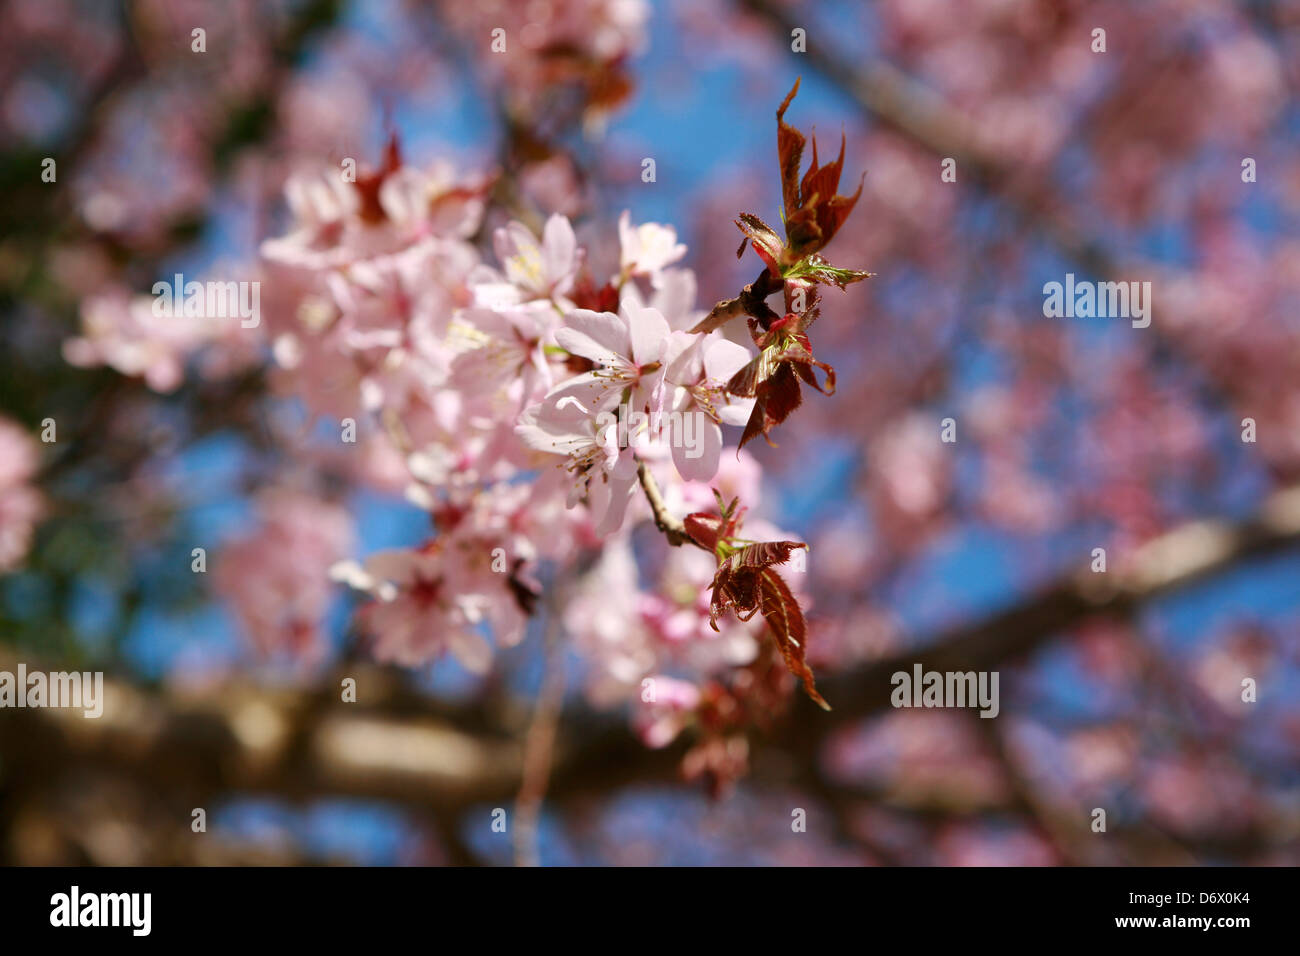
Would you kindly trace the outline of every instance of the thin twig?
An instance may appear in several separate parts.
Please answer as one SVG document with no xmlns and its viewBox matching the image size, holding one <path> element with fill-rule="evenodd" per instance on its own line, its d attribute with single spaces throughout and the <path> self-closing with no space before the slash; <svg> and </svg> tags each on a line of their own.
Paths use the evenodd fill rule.
<svg viewBox="0 0 1300 956">
<path fill-rule="evenodd" d="M 669 512 L 656 482 L 648 470 L 644 462 L 638 462 L 638 477 L 653 514 L 657 528 L 665 535 L 669 543 L 675 547 L 687 542 L 702 548 L 704 547 L 689 536 L 682 521 Z"/>
<path fill-rule="evenodd" d="M 552 770 L 555 745 L 564 701 L 565 677 L 559 608 L 561 603 L 553 598 L 547 601 L 548 612 L 544 643 L 544 671 L 533 714 L 525 739 L 522 759 L 520 787 L 516 798 L 513 840 L 516 866 L 540 866 L 538 835 L 541 806 L 547 791 Z"/>
</svg>

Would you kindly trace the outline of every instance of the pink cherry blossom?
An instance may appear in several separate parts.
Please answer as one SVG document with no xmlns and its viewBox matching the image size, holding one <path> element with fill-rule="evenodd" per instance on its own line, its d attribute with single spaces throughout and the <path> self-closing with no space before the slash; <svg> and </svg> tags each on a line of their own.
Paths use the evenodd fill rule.
<svg viewBox="0 0 1300 956">
<path fill-rule="evenodd" d="M 334 577 L 371 594 L 374 599 L 360 611 L 359 623 L 371 638 L 376 659 L 411 666 L 423 664 L 448 651 L 470 671 L 483 674 L 491 664 L 491 651 L 481 629 L 488 606 L 481 595 L 458 593 L 446 583 L 444 556 L 436 544 L 424 549 L 401 549 L 372 553 L 361 566 L 351 562 L 335 566 Z"/>
<path fill-rule="evenodd" d="M 668 416 L 668 436 L 674 464 L 683 479 L 689 481 L 708 481 L 717 473 L 723 438 L 719 422 L 743 426 L 752 411 L 753 399 L 732 400 L 725 392 L 725 384 L 751 360 L 749 349 L 726 339 L 717 331 L 706 336 L 691 336 L 675 332 L 666 362 L 665 379 L 674 388 L 669 404 L 673 415 Z M 699 447 L 691 447 L 691 430 L 698 431 Z M 694 416 L 694 429 L 689 428 L 687 416 Z"/>
<path fill-rule="evenodd" d="M 548 402 L 564 396 L 575 396 L 587 407 L 600 412 L 620 403 L 637 410 L 662 413 L 664 405 L 664 368 L 662 362 L 670 333 L 667 321 L 656 309 L 624 305 L 617 314 L 578 309 L 566 316 L 566 325 L 555 332 L 557 343 L 572 354 L 590 360 L 598 367 L 561 383 L 547 397 Z"/>
<path fill-rule="evenodd" d="M 261 654 L 269 656 L 283 654 L 312 663 L 324 653 L 323 619 L 334 594 L 328 579 L 329 567 L 352 550 L 354 530 L 350 513 L 339 505 L 294 490 L 276 489 L 263 492 L 258 501 L 258 525 L 253 531 L 226 544 L 217 555 L 213 572 L 215 590 L 229 602 L 249 640 Z"/>
<path fill-rule="evenodd" d="M 541 452 L 568 456 L 563 466 L 573 477 L 567 503 L 572 508 L 584 494 L 598 534 L 609 534 L 621 527 L 637 481 L 634 448 L 620 448 L 617 422 L 598 419 L 594 409 L 589 409 L 570 393 L 525 410 L 515 431 L 527 446 Z"/>
<path fill-rule="evenodd" d="M 151 389 L 158 392 L 172 392 L 182 383 L 186 360 L 209 336 L 208 320 L 181 316 L 158 316 L 153 313 L 153 299 L 147 296 L 129 297 L 120 291 L 91 297 L 82 305 L 82 335 L 65 341 L 63 351 L 68 363 L 84 367 L 107 365 L 126 375 L 142 377 Z"/>
<path fill-rule="evenodd" d="M 669 265 L 681 259 L 686 254 L 686 246 L 678 242 L 675 228 L 655 223 L 647 223 L 634 227 L 630 224 L 630 212 L 624 211 L 620 217 L 618 225 L 621 250 L 620 266 L 625 275 L 658 275 Z"/>
<path fill-rule="evenodd" d="M 494 249 L 504 271 L 503 276 L 484 269 L 485 281 L 475 281 L 480 301 L 489 306 L 503 306 L 564 295 L 571 287 L 580 262 L 576 238 L 569 220 L 558 214 L 553 214 L 545 224 L 540 242 L 527 227 L 517 221 L 497 230 L 494 236 Z"/>
<path fill-rule="evenodd" d="M 662 748 L 672 742 L 689 723 L 692 713 L 699 703 L 700 691 L 694 684 L 663 675 L 653 675 L 648 678 L 647 688 L 653 695 L 649 701 L 643 693 L 641 700 L 643 705 L 637 713 L 636 724 L 638 733 L 645 744 L 653 748 Z"/>
</svg>

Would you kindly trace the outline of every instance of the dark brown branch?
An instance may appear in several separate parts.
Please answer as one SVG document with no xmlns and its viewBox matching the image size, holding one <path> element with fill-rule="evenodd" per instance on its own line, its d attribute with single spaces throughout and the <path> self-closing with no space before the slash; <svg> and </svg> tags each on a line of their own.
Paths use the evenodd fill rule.
<svg viewBox="0 0 1300 956">
<path fill-rule="evenodd" d="M 538 827 L 542 803 L 545 797 L 553 767 L 554 753 L 562 714 L 565 688 L 564 646 L 560 613 L 563 602 L 553 588 L 548 592 L 544 655 L 544 672 L 533 715 L 524 743 L 520 786 L 515 805 L 516 809 L 513 832 L 516 866 L 539 866 Z"/>
<path fill-rule="evenodd" d="M 818 681 L 826 697 L 836 700 L 836 719 L 863 717 L 889 706 L 892 674 L 920 663 L 925 670 L 948 671 L 989 669 L 1018 658 L 1092 618 L 1128 618 L 1149 601 L 1186 588 L 1248 560 L 1300 546 L 1300 484 L 1273 494 L 1257 515 L 1247 521 L 1207 520 L 1188 523 L 1146 542 L 1123 567 L 1096 574 L 1085 567 L 1028 596 L 1014 606 L 975 623 L 955 626 L 924 645 L 859 667 L 829 675 Z M 834 727 L 819 710 L 804 708 L 802 723 L 806 731 L 821 736 Z"/>
<path fill-rule="evenodd" d="M 434 813 L 449 833 L 470 808 L 504 806 L 518 793 L 523 777 L 523 752 L 512 738 L 518 728 L 509 711 L 455 710 L 394 688 L 386 670 L 354 664 L 346 672 L 358 680 L 359 703 L 340 702 L 338 674 L 316 691 L 268 690 L 238 681 L 197 691 L 146 692 L 119 681 L 106 681 L 104 717 L 92 721 L 68 710 L 0 710 L 0 751 L 5 757 L 8 787 L 38 780 L 47 786 L 74 773 L 111 772 L 165 791 L 178 808 L 208 805 L 231 792 L 272 795 L 295 801 L 334 795 L 380 799 Z M 1273 496 L 1257 516 L 1247 522 L 1206 521 L 1185 525 L 1149 542 L 1122 571 L 1072 574 L 1010 608 L 970 625 L 953 628 L 925 647 L 823 677 L 821 687 L 838 704 L 831 715 L 800 701 L 772 743 L 795 753 L 815 753 L 832 730 L 889 708 L 890 675 L 918 663 L 931 670 L 980 670 L 1005 666 L 1092 617 L 1126 617 L 1152 599 L 1186 588 L 1241 563 L 1300 545 L 1300 489 L 1300 485 Z M 561 805 L 633 783 L 674 781 L 686 740 L 664 750 L 647 750 L 618 717 L 574 711 L 564 720 L 565 734 L 558 739 L 548 794 Z M 1257 832 L 1242 853 L 1268 847 L 1276 836 Z M 14 670 L 18 656 L 0 653 L 0 669 Z"/>
<path fill-rule="evenodd" d="M 689 332 L 696 333 L 707 333 L 721 327 L 733 318 L 742 315 L 750 315 L 757 319 L 765 329 L 777 315 L 766 303 L 767 297 L 783 288 L 783 280 L 773 280 L 769 271 L 765 268 L 753 282 L 746 285 L 738 297 L 719 301 L 705 318 L 695 325 Z"/>
</svg>

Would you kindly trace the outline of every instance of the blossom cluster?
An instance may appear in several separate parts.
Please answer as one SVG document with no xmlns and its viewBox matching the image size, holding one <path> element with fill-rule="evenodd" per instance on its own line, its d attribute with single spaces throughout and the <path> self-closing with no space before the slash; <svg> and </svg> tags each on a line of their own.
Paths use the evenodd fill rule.
<svg viewBox="0 0 1300 956">
<path fill-rule="evenodd" d="M 589 563 L 563 613 L 568 635 L 592 662 L 592 693 L 628 695 L 664 666 L 723 666 L 753 655 L 756 642 L 737 621 L 717 633 L 707 626 L 712 562 L 700 553 L 675 548 L 659 573 L 663 587 L 643 590 L 629 537 L 633 526 L 650 516 L 637 487 L 644 468 L 671 507 L 692 510 L 710 506 L 713 485 L 757 497 L 758 467 L 750 456 L 724 458 L 721 424 L 743 424 L 754 401 L 726 394 L 725 383 L 751 359 L 750 350 L 717 333 L 695 333 L 694 276 L 677 264 L 686 251 L 671 227 L 620 220 L 617 274 L 594 278 L 568 219 L 554 214 L 535 232 L 515 221 L 494 230 L 490 261 L 469 240 L 483 227 L 482 183 L 454 178 L 446 169 L 416 170 L 393 160 L 357 185 L 329 176 L 291 181 L 288 192 L 295 225 L 286 236 L 265 242 L 268 333 L 279 385 L 319 415 L 370 422 L 372 442 L 404 460 L 407 498 L 430 512 L 433 531 L 427 542 L 336 564 L 333 575 L 372 598 L 357 617 L 378 658 L 415 666 L 449 651 L 469 670 L 484 671 L 492 660 L 489 642 L 508 647 L 521 641 L 541 591 L 534 574 Z"/>
<path fill-rule="evenodd" d="M 696 281 L 673 227 L 618 218 L 617 260 L 600 273 L 565 216 L 489 227 L 490 177 L 462 177 L 442 163 L 423 170 L 406 164 L 394 136 L 377 167 L 355 175 L 327 169 L 288 180 L 289 229 L 260 246 L 261 321 L 252 326 L 184 315 L 161 320 L 145 298 L 92 298 L 83 309 L 84 334 L 64 346 L 76 364 L 109 364 L 163 392 L 178 387 L 193 353 L 217 369 L 239 368 L 260 348 L 269 358 L 272 390 L 295 399 L 314 420 L 337 420 L 358 454 L 353 473 L 387 491 L 397 487 L 430 517 L 428 537 L 412 546 L 348 558 L 354 533 L 345 510 L 287 482 L 262 494 L 260 529 L 226 548 L 216 581 L 260 650 L 313 660 L 323 648 L 326 574 L 367 597 L 355 621 L 378 659 L 413 667 L 450 654 L 472 673 L 489 669 L 494 649 L 517 645 L 542 600 L 590 665 L 589 694 L 604 701 L 640 697 L 647 741 L 664 743 L 690 708 L 666 706 L 695 700 L 677 677 L 701 680 L 757 662 L 781 661 L 823 707 L 806 662 L 806 628 L 799 594 L 774 568 L 807 548 L 748 514 L 759 498 L 760 470 L 743 445 L 784 422 L 801 403 L 800 382 L 832 393 L 835 370 L 814 358 L 807 330 L 818 316 L 818 285 L 843 286 L 867 275 L 833 266 L 821 254 L 858 199 L 836 194 L 844 156 L 820 166 L 815 143 L 810 170 L 798 180 L 804 138 L 782 120 L 798 84 L 778 112 L 786 236 L 746 213 L 736 222 L 765 268 L 742 296 L 707 313 L 695 307 Z M 643 560 L 632 530 L 650 519 L 674 547 L 651 563 Z M 727 319 L 743 315 L 756 351 L 725 336 Z M 723 455 L 724 425 L 744 427 L 734 454 Z M 772 311 L 765 298 L 784 291 L 785 315 Z M 707 707 L 730 691 L 714 681 Z"/>
<path fill-rule="evenodd" d="M 382 490 L 398 489 L 430 515 L 430 535 L 421 544 L 350 559 L 355 534 L 345 510 L 301 489 L 273 488 L 260 497 L 258 530 L 227 545 L 218 562 L 216 584 L 259 650 L 314 660 L 323 647 L 327 573 L 369 597 L 356 619 L 378 659 L 416 666 L 449 653 L 475 673 L 489 668 L 493 644 L 505 648 L 521 641 L 542 592 L 538 574 L 569 581 L 561 616 L 569 638 L 590 663 L 590 692 L 603 701 L 635 697 L 648 677 L 673 685 L 663 671 L 702 675 L 754 659 L 757 628 L 732 619 L 711 624 L 709 587 L 717 562 L 697 549 L 674 547 L 646 582 L 634 554 L 632 529 L 652 516 L 639 487 L 648 480 L 672 514 L 706 511 L 714 506 L 714 490 L 753 506 L 761 495 L 759 466 L 747 451 L 723 455 L 723 425 L 744 425 L 756 400 L 730 393 L 726 385 L 753 360 L 753 351 L 718 332 L 690 332 L 705 313 L 695 307 L 695 277 L 679 264 L 686 251 L 671 227 L 619 218 L 617 271 L 596 278 L 568 219 L 554 214 L 535 231 L 514 220 L 492 231 L 489 257 L 473 241 L 484 231 L 486 180 L 458 177 L 444 164 L 421 170 L 404 164 L 393 143 L 381 167 L 350 181 L 334 172 L 295 176 L 285 187 L 292 226 L 262 246 L 263 321 L 257 329 L 208 318 L 157 318 L 147 296 L 104 295 L 84 303 L 82 335 L 65 344 L 66 357 L 80 365 L 107 364 L 163 392 L 178 388 L 192 359 L 229 370 L 264 350 L 274 391 L 295 398 L 312 417 L 357 423 L 357 473 Z M 774 537 L 778 531 L 755 521 L 750 529 Z"/>
</svg>

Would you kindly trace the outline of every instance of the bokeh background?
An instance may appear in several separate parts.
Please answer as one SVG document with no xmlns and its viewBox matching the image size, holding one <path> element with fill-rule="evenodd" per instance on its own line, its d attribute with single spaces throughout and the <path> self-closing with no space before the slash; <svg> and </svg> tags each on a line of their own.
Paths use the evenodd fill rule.
<svg viewBox="0 0 1300 956">
<path fill-rule="evenodd" d="M 0 306 L 3 312 L 0 664 L 104 670 L 118 704 L 99 722 L 50 711 L 0 711 L 0 858 L 9 863 L 1013 864 L 1295 863 L 1300 860 L 1300 436 L 1300 5 L 1279 0 L 1108 2 L 1038 0 L 351 2 L 7 0 L 0 13 Z M 754 259 L 736 262 L 736 213 L 779 217 L 774 110 L 797 76 L 803 84 L 789 118 L 830 150 L 844 130 L 847 182 L 867 172 L 861 203 L 829 251 L 836 264 L 877 274 L 845 293 L 829 292 L 815 342 L 839 372 L 839 393 L 811 399 L 762 460 L 766 514 L 811 544 L 811 656 L 832 714 L 799 700 L 749 742 L 748 773 L 717 796 L 679 777 L 686 740 L 652 751 L 635 738 L 626 712 L 601 710 L 583 697 L 583 659 L 570 654 L 545 797 L 503 835 L 490 827 L 494 807 L 515 814 L 545 661 L 541 627 L 479 679 L 448 660 L 414 672 L 373 665 L 350 631 L 348 597 L 331 590 L 327 649 L 310 666 L 261 656 L 189 557 L 197 545 L 215 555 L 256 523 L 255 492 L 282 468 L 313 460 L 319 481 L 354 520 L 361 553 L 420 541 L 428 518 L 399 496 L 364 486 L 291 402 L 269 393 L 263 364 L 224 369 L 194 360 L 180 388 L 161 394 L 136 377 L 69 364 L 63 351 L 93 297 L 146 292 L 157 279 L 256 262 L 259 242 L 284 230 L 283 184 L 290 173 L 352 157 L 372 166 L 393 131 L 408 162 L 504 173 L 488 221 L 562 211 L 592 247 L 610 243 L 619 212 L 677 227 L 705 307 L 753 279 Z M 890 709 L 888 674 L 920 661 L 930 668 L 1000 672 L 1001 715 Z M 1043 317 L 1042 286 L 1067 274 L 1153 282 L 1153 323 Z M 338 705 L 340 673 L 366 688 L 357 705 Z M 493 27 L 512 39 L 504 57 L 488 52 Z M 1096 547 L 1107 549 L 1107 574 L 1087 571 Z M 37 442 L 44 419 L 57 421 L 57 442 Z M 946 417 L 957 421 L 957 443 L 938 441 Z M 791 832 L 792 809 L 807 810 L 807 833 Z M 1107 833 L 1090 831 L 1095 807 L 1107 809 Z M 191 832 L 194 807 L 208 813 L 207 833 Z M 191 52 L 193 28 L 206 29 L 206 53 Z M 642 182 L 642 158 L 656 159 L 656 182 Z M 44 158 L 57 160 L 57 182 L 41 181 Z M 956 159 L 957 182 L 940 180 L 945 157 Z M 1242 702 L 1242 679 L 1257 681 L 1258 700 Z"/>
</svg>

